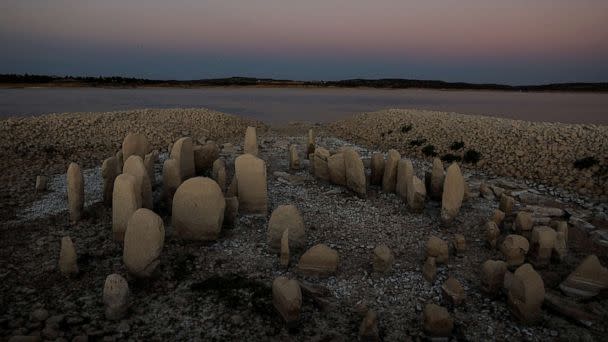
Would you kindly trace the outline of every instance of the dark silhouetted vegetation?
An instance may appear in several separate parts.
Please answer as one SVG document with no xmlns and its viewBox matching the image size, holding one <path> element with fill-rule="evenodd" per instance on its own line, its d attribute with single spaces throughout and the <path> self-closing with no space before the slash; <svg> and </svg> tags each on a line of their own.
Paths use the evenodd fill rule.
<svg viewBox="0 0 608 342">
<path fill-rule="evenodd" d="M 440 157 L 440 159 L 445 162 L 450 163 L 457 161 L 461 161 L 463 157 L 449 153 L 444 155 Z"/>
<path fill-rule="evenodd" d="M 450 147 L 451 150 L 456 151 L 464 148 L 464 144 L 465 145 L 463 141 L 456 141 L 452 143 Z"/>
<path fill-rule="evenodd" d="M 580 170 L 587 169 L 599 164 L 599 160 L 592 156 L 587 157 L 583 158 L 574 161 L 574 167 Z"/>
<path fill-rule="evenodd" d="M 420 139 L 414 139 L 410 141 L 410 146 L 421 146 L 427 142 L 427 139 L 423 138 L 418 138 Z"/>
<path fill-rule="evenodd" d="M 472 164 L 476 164 L 480 161 L 482 156 L 481 153 L 473 149 L 468 149 L 464 154 L 463 158 L 463 162 Z"/>
<path fill-rule="evenodd" d="M 437 153 L 435 151 L 435 146 L 429 144 L 422 148 L 422 151 L 424 155 L 428 157 L 432 157 L 437 156 Z"/>
</svg>

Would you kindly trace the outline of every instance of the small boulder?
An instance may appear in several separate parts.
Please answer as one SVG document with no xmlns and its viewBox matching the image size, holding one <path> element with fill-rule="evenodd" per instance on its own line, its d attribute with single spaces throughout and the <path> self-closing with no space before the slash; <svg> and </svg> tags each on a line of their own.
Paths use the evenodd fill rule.
<svg viewBox="0 0 608 342">
<path fill-rule="evenodd" d="M 515 201 L 514 198 L 503 193 L 502 195 L 501 193 L 500 200 L 499 209 L 507 215 L 511 215 L 514 205 Z"/>
<path fill-rule="evenodd" d="M 136 178 L 132 175 L 124 173 L 119 175 L 116 179 L 114 185 L 112 201 L 112 227 L 114 239 L 121 241 L 124 239 L 124 234 L 128 225 L 128 221 L 134 212 L 141 207 L 141 198 L 139 189 L 136 186 L 137 182 Z"/>
<path fill-rule="evenodd" d="M 154 271 L 160 263 L 160 256 L 164 245 L 165 231 L 163 221 L 159 216 L 149 209 L 140 208 L 129 218 L 127 229 L 125 233 L 123 249 L 123 261 L 128 271 L 135 276 L 142 278 L 151 276 Z"/>
<path fill-rule="evenodd" d="M 343 186 L 347 186 L 346 179 L 346 173 L 345 166 L 344 157 L 343 153 L 338 153 L 329 157 L 327 163 L 328 165 L 330 181 L 335 184 Z"/>
<path fill-rule="evenodd" d="M 448 301 L 454 305 L 459 305 L 463 303 L 466 297 L 464 289 L 459 281 L 455 277 L 449 276 L 442 286 L 442 294 Z"/>
<path fill-rule="evenodd" d="M 106 277 L 103 292 L 103 300 L 105 308 L 105 313 L 106 319 L 117 321 L 123 318 L 126 314 L 128 309 L 129 289 L 127 281 L 121 276 L 117 274 L 112 274 Z"/>
<path fill-rule="evenodd" d="M 446 308 L 431 303 L 426 305 L 423 312 L 423 324 L 425 332 L 431 336 L 436 337 L 448 337 L 451 335 L 453 328 L 453 320 Z"/>
<path fill-rule="evenodd" d="M 493 213 L 492 220 L 497 226 L 500 226 L 506 216 L 504 212 L 499 209 L 495 209 Z"/>
<path fill-rule="evenodd" d="M 481 182 L 480 185 L 479 189 L 480 191 L 480 196 L 483 198 L 491 200 L 494 200 L 495 198 L 494 192 L 492 190 L 485 182 Z"/>
<path fill-rule="evenodd" d="M 67 172 L 67 192 L 70 221 L 75 222 L 79 221 L 82 217 L 84 206 L 84 179 L 79 165 L 75 163 L 70 163 Z"/>
<path fill-rule="evenodd" d="M 224 219 L 225 204 L 225 200 L 220 188 L 215 181 L 204 177 L 196 177 L 187 180 L 179 186 L 173 198 L 172 221 L 177 236 L 189 240 L 202 240 L 206 241 L 218 239 Z"/>
<path fill-rule="evenodd" d="M 327 276 L 335 274 L 337 270 L 339 259 L 338 252 L 330 248 L 323 244 L 317 244 L 306 251 L 300 258 L 298 265 L 298 270 L 305 275 L 320 276 Z"/>
<path fill-rule="evenodd" d="M 538 320 L 541 315 L 541 307 L 544 300 L 545 292 L 544 284 L 541 277 L 530 264 L 524 264 L 514 272 L 508 292 L 508 302 L 511 312 L 521 321 L 525 323 L 532 323 Z"/>
<path fill-rule="evenodd" d="M 449 257 L 449 250 L 447 242 L 435 236 L 431 236 L 428 240 L 426 246 L 426 254 L 427 258 L 432 257 L 436 258 L 436 262 L 439 264 L 446 263 Z"/>
<path fill-rule="evenodd" d="M 388 151 L 388 155 L 384 167 L 384 171 L 382 181 L 382 191 L 388 193 L 394 193 L 395 191 L 397 175 L 397 169 L 399 161 L 402 158 L 397 150 L 392 149 Z"/>
<path fill-rule="evenodd" d="M 71 239 L 69 236 L 64 236 L 61 241 L 61 245 L 59 261 L 59 268 L 62 274 L 67 277 L 72 276 L 78 274 L 79 270 L 77 263 L 77 256 L 75 248 Z"/>
<path fill-rule="evenodd" d="M 529 237 L 534 224 L 534 220 L 531 213 L 522 211 L 519 211 L 516 216 L 514 224 L 515 224 L 515 229 L 518 234 Z"/>
<path fill-rule="evenodd" d="M 457 163 L 452 163 L 447 170 L 443 187 L 442 201 L 441 218 L 444 223 L 450 222 L 458 215 L 464 196 L 464 179 Z"/>
<path fill-rule="evenodd" d="M 258 150 L 257 137 L 256 128 L 251 126 L 249 126 L 246 130 L 244 144 L 244 153 L 253 155 L 257 157 L 258 155 Z"/>
<path fill-rule="evenodd" d="M 456 234 L 454 235 L 453 244 L 456 257 L 457 256 L 463 256 L 466 250 L 466 240 L 463 234 Z"/>
<path fill-rule="evenodd" d="M 299 155 L 297 149 L 297 145 L 290 145 L 289 150 L 289 166 L 290 170 L 299 170 L 301 166 L 300 164 L 300 160 Z"/>
<path fill-rule="evenodd" d="M 511 267 L 518 266 L 524 263 L 526 255 L 529 250 L 529 244 L 528 240 L 524 237 L 520 235 L 516 235 L 512 234 L 507 236 L 503 242 L 501 247 L 501 251 L 505 257 L 508 266 Z"/>
<path fill-rule="evenodd" d="M 366 198 L 367 194 L 366 187 L 366 179 L 364 167 L 363 163 L 359 155 L 354 148 L 348 147 L 343 150 L 345 167 L 346 173 L 346 177 L 347 187 L 354 192 L 361 198 Z"/>
<path fill-rule="evenodd" d="M 250 154 L 245 154 L 236 158 L 235 163 L 235 173 L 237 184 L 239 203 L 239 210 L 244 213 L 251 214 L 261 214 L 266 215 L 268 210 L 267 207 L 268 203 L 267 186 L 266 165 L 264 161 Z"/>
<path fill-rule="evenodd" d="M 437 270 L 436 263 L 436 258 L 432 257 L 427 257 L 422 270 L 424 279 L 431 283 L 431 285 L 434 281 L 436 277 Z"/>
<path fill-rule="evenodd" d="M 446 176 L 446 172 L 444 170 L 442 161 L 438 158 L 434 158 L 433 161 L 431 174 L 430 181 L 430 186 L 427 190 L 428 195 L 429 193 L 430 198 L 437 201 L 441 200 L 443 191 L 444 181 Z"/>
<path fill-rule="evenodd" d="M 377 342 L 381 341 L 380 336 L 379 338 L 378 321 L 377 315 L 375 311 L 370 309 L 367 312 L 360 326 L 359 331 L 359 337 L 361 341 L 373 342 Z"/>
<path fill-rule="evenodd" d="M 194 176 L 195 176 L 195 168 L 193 147 L 193 143 L 191 137 L 182 137 L 175 142 L 172 147 L 170 155 L 170 158 L 176 160 L 179 166 L 180 170 L 180 175 L 183 181 Z"/>
<path fill-rule="evenodd" d="M 507 272 L 507 265 L 504 261 L 498 260 L 487 260 L 482 267 L 481 281 L 482 285 L 482 290 L 489 294 L 494 295 L 498 294 L 500 290 L 503 286 L 505 273 Z"/>
<path fill-rule="evenodd" d="M 296 321 L 299 319 L 302 302 L 302 294 L 300 286 L 297 280 L 291 279 L 282 276 L 275 278 L 272 285 L 273 303 L 275 308 L 286 322 L 288 324 Z"/>
<path fill-rule="evenodd" d="M 325 181 L 329 181 L 330 179 L 329 168 L 328 163 L 328 159 L 330 156 L 330 152 L 326 149 L 318 146 L 315 150 L 313 161 L 314 165 L 314 173 L 315 177 Z"/>
<path fill-rule="evenodd" d="M 602 266 L 597 256 L 595 255 L 588 255 L 581 263 L 559 286 L 562 291 L 568 296 L 583 299 L 587 299 L 595 296 L 608 287 L 608 269 Z"/>
<path fill-rule="evenodd" d="M 394 256 L 392 252 L 388 246 L 384 245 L 380 245 L 375 248 L 373 252 L 373 266 L 374 272 L 383 273 L 387 273 L 392 269 L 392 265 L 394 261 Z"/>
<path fill-rule="evenodd" d="M 305 227 L 303 219 L 298 209 L 293 205 L 280 205 L 273 211 L 269 220 L 267 237 L 269 246 L 274 249 L 279 249 L 281 246 L 281 239 L 284 231 L 289 229 L 289 245 L 296 248 L 302 247 L 305 243 Z"/>
<path fill-rule="evenodd" d="M 385 167 L 385 163 L 384 156 L 380 153 L 373 153 L 371 159 L 370 167 L 371 169 L 370 185 L 380 185 L 382 182 Z"/>
<path fill-rule="evenodd" d="M 145 155 L 144 161 L 144 165 L 147 171 L 150 182 L 152 189 L 155 185 L 155 178 L 154 165 L 156 162 L 158 158 L 158 153 L 157 151 L 153 151 Z"/>
</svg>

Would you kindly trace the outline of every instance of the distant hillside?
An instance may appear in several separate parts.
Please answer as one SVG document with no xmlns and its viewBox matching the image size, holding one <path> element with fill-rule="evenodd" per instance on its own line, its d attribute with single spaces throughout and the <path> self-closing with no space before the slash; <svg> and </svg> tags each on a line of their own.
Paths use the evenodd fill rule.
<svg viewBox="0 0 608 342">
<path fill-rule="evenodd" d="M 569 91 L 602 92 L 608 91 L 608 82 L 596 83 L 563 83 L 536 85 L 523 85 L 515 86 L 496 84 L 482 84 L 458 82 L 449 82 L 434 80 L 386 79 L 355 79 L 335 81 L 311 81 L 281 80 L 265 78 L 235 77 L 226 78 L 191 80 L 156 80 L 120 77 L 83 77 L 63 76 L 0 74 L 0 86 L 9 87 L 43 86 L 54 87 L 198 87 L 221 86 L 294 87 L 336 87 L 353 88 L 360 87 L 402 89 L 408 88 L 481 90 L 524 91 Z"/>
</svg>

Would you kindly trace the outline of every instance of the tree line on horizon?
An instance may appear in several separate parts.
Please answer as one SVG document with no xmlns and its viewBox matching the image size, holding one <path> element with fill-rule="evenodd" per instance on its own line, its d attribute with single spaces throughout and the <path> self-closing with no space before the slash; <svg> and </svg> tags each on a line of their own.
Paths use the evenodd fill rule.
<svg viewBox="0 0 608 342">
<path fill-rule="evenodd" d="M 594 83 L 577 82 L 514 86 L 501 84 L 483 83 L 450 82 L 435 80 L 423 80 L 392 78 L 378 79 L 353 79 L 334 81 L 302 81 L 265 78 L 237 77 L 191 80 L 157 80 L 114 76 L 106 77 L 102 76 L 94 77 L 37 75 L 23 74 L 0 74 L 0 84 L 9 84 L 19 85 L 30 84 L 56 86 L 127 87 L 156 86 L 192 87 L 213 86 L 291 86 L 314 87 L 337 87 L 352 88 L 361 87 L 399 89 L 411 88 L 446 89 L 493 90 L 516 91 L 608 91 L 608 82 Z"/>
</svg>

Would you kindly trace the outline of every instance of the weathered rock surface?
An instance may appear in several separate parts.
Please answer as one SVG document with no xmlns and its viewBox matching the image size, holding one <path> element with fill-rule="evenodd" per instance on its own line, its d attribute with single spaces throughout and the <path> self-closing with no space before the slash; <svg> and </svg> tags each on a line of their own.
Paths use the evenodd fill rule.
<svg viewBox="0 0 608 342">
<path fill-rule="evenodd" d="M 227 174 L 225 161 L 222 159 L 217 159 L 213 162 L 212 167 L 212 179 L 215 180 L 218 185 L 223 193 L 225 192 L 226 188 Z"/>
<path fill-rule="evenodd" d="M 243 213 L 252 214 L 261 214 L 266 215 L 268 210 L 267 205 L 268 200 L 267 191 L 266 165 L 264 161 L 250 154 L 245 154 L 236 158 L 235 163 L 235 173 L 237 184 L 239 203 L 239 211 Z"/>
<path fill-rule="evenodd" d="M 388 151 L 387 159 L 384 166 L 384 171 L 382 181 L 382 191 L 387 193 L 391 193 L 395 192 L 396 183 L 397 175 L 397 169 L 399 161 L 402 158 L 397 150 L 392 149 Z"/>
<path fill-rule="evenodd" d="M 430 188 L 426 190 L 431 199 L 439 201 L 442 198 L 444 182 L 445 180 L 446 174 L 444 170 L 442 161 L 438 158 L 433 158 L 432 168 L 430 182 Z"/>
<path fill-rule="evenodd" d="M 67 172 L 67 190 L 70 221 L 75 222 L 79 221 L 82 216 L 84 208 L 84 179 L 79 165 L 75 163 L 70 163 Z"/>
<path fill-rule="evenodd" d="M 336 273 L 339 260 L 338 252 L 323 244 L 317 244 L 306 251 L 300 258 L 298 265 L 298 270 L 303 274 L 315 276 L 328 276 Z"/>
<path fill-rule="evenodd" d="M 459 281 L 455 278 L 450 276 L 444 283 L 441 288 L 442 288 L 442 293 L 444 297 L 451 303 L 455 305 L 459 305 L 463 303 L 466 297 L 464 289 Z"/>
<path fill-rule="evenodd" d="M 163 169 L 162 173 L 163 179 L 163 196 L 165 199 L 168 208 L 172 208 L 173 199 L 175 192 L 180 185 L 182 181 L 178 162 L 174 159 L 167 159 L 163 164 Z"/>
<path fill-rule="evenodd" d="M 425 332 L 431 336 L 438 337 L 447 337 L 451 335 L 453 328 L 453 320 L 446 308 L 431 303 L 426 305 L 423 312 L 423 324 Z"/>
<path fill-rule="evenodd" d="M 123 168 L 123 174 L 129 174 L 135 177 L 136 183 L 136 187 L 140 190 L 139 194 L 141 199 L 141 206 L 145 208 L 152 209 L 153 207 L 153 199 L 152 188 L 148 173 L 148 172 L 141 157 L 135 155 L 131 155 L 125 162 Z"/>
<path fill-rule="evenodd" d="M 59 269 L 64 276 L 72 276 L 78 274 L 79 270 L 77 263 L 77 256 L 75 248 L 71 239 L 69 236 L 64 236 L 61 241 L 61 245 L 59 261 Z"/>
<path fill-rule="evenodd" d="M 370 183 L 372 185 L 381 185 L 384 173 L 385 166 L 385 162 L 383 154 L 377 152 L 372 154 L 370 165 L 371 172 Z"/>
<path fill-rule="evenodd" d="M 587 299 L 595 296 L 608 287 L 608 269 L 602 265 L 596 255 L 588 255 L 581 263 L 559 286 L 562 291 L 568 296 L 583 299 Z"/>
<path fill-rule="evenodd" d="M 388 246 L 384 245 L 379 245 L 374 249 L 373 254 L 373 268 L 375 272 L 382 273 L 387 273 L 392 269 L 392 265 L 394 261 L 394 256 L 392 252 Z"/>
<path fill-rule="evenodd" d="M 500 260 L 487 260 L 482 266 L 482 271 L 481 278 L 482 288 L 485 292 L 489 294 L 494 295 L 498 294 L 500 290 L 503 286 L 505 273 L 507 272 L 507 265 L 504 261 Z"/>
<path fill-rule="evenodd" d="M 194 177 L 182 183 L 177 190 L 173 198 L 172 221 L 177 236 L 189 240 L 204 240 L 206 241 L 218 239 L 224 219 L 225 204 L 225 200 L 220 188 L 215 181 L 204 177 Z"/>
<path fill-rule="evenodd" d="M 513 197 L 503 194 L 500 196 L 500 200 L 499 209 L 507 215 L 509 215 L 512 213 L 515 201 Z"/>
<path fill-rule="evenodd" d="M 511 267 L 518 266 L 524 263 L 525 258 L 530 248 L 528 240 L 524 236 L 512 234 L 507 236 L 503 242 L 501 247 L 501 251 L 505 257 L 508 266 Z"/>
<path fill-rule="evenodd" d="M 279 205 L 272 213 L 268 225 L 268 243 L 271 248 L 278 249 L 281 247 L 281 239 L 284 231 L 289 229 L 289 245 L 295 248 L 302 247 L 305 243 L 305 227 L 303 219 L 298 209 L 293 205 Z"/>
<path fill-rule="evenodd" d="M 121 276 L 117 274 L 112 274 L 107 276 L 105 282 L 103 292 L 103 300 L 105 308 L 105 315 L 108 320 L 120 320 L 126 315 L 129 304 L 129 289 L 127 281 Z"/>
<path fill-rule="evenodd" d="M 184 180 L 195 176 L 195 167 L 193 145 L 192 139 L 189 137 L 182 137 L 175 142 L 172 147 L 170 155 L 170 158 L 176 160 L 180 168 L 180 175 L 183 181 Z"/>
<path fill-rule="evenodd" d="M 118 176 L 115 180 L 112 201 L 112 227 L 114 239 L 122 241 L 130 218 L 135 211 L 141 207 L 141 200 L 140 191 L 137 187 L 137 179 L 132 175 L 124 173 Z"/>
<path fill-rule="evenodd" d="M 412 182 L 407 186 L 408 196 L 407 201 L 409 209 L 414 212 L 420 213 L 424 210 L 426 195 L 426 191 L 425 186 L 421 180 L 417 176 L 412 176 Z"/>
<path fill-rule="evenodd" d="M 338 153 L 329 157 L 327 161 L 329 173 L 330 181 L 335 184 L 343 186 L 347 186 L 346 179 L 346 171 L 345 166 L 344 157 L 343 153 Z"/>
<path fill-rule="evenodd" d="M 436 258 L 434 257 L 427 257 L 427 258 L 423 266 L 423 271 L 422 269 L 424 279 L 431 283 L 433 283 L 436 277 L 437 270 L 436 263 Z"/>
<path fill-rule="evenodd" d="M 326 149 L 322 147 L 315 148 L 313 163 L 314 163 L 314 173 L 315 177 L 325 181 L 330 181 L 330 176 L 328 163 L 328 159 L 330 156 L 330 152 Z"/>
<path fill-rule="evenodd" d="M 295 322 L 299 319 L 302 302 L 302 293 L 298 281 L 281 276 L 274 279 L 272 287 L 273 305 L 282 317 L 287 323 Z"/>
<path fill-rule="evenodd" d="M 116 156 L 112 156 L 112 157 L 105 159 L 103 163 L 102 162 L 101 172 L 103 180 L 103 202 L 107 207 L 111 207 L 112 203 L 112 194 L 116 177 L 120 174 L 118 162 Z"/>
<path fill-rule="evenodd" d="M 216 143 L 212 141 L 210 141 L 201 146 L 197 146 L 193 147 L 195 170 L 196 174 L 202 174 L 212 168 L 213 164 L 219 157 L 220 150 Z"/>
<path fill-rule="evenodd" d="M 443 222 L 450 222 L 458 215 L 464 196 L 464 180 L 460 168 L 457 163 L 454 163 L 449 166 L 447 170 L 443 187 L 442 201 L 441 218 Z"/>
<path fill-rule="evenodd" d="M 401 159 L 398 163 L 397 172 L 396 187 L 395 191 L 401 198 L 407 201 L 408 191 L 408 185 L 412 183 L 412 177 L 414 173 L 413 169 L 413 165 L 409 159 Z"/>
<path fill-rule="evenodd" d="M 449 257 L 449 250 L 447 242 L 435 236 L 431 236 L 428 240 L 426 244 L 426 257 L 432 257 L 436 258 L 436 262 L 439 264 L 447 262 Z"/>
<path fill-rule="evenodd" d="M 528 238 L 534 224 L 534 221 L 532 215 L 527 212 L 521 211 L 517 213 L 514 224 L 515 224 L 515 229 L 517 233 L 525 236 L 528 235 Z"/>
<path fill-rule="evenodd" d="M 143 159 L 150 150 L 150 145 L 145 135 L 138 133 L 129 133 L 124 139 L 122 145 L 122 161 L 127 160 L 130 156 L 135 155 L 139 156 Z"/>
<path fill-rule="evenodd" d="M 127 229 L 125 233 L 123 249 L 123 261 L 128 271 L 136 277 L 150 277 L 159 264 L 162 250 L 164 245 L 165 231 L 162 219 L 152 211 L 144 208 L 140 208 L 129 218 Z"/>
<path fill-rule="evenodd" d="M 343 150 L 344 160 L 346 172 L 346 177 L 347 187 L 354 192 L 361 198 L 367 198 L 366 179 L 364 167 L 363 163 L 358 153 L 351 147 L 348 147 Z"/>
<path fill-rule="evenodd" d="M 508 293 L 508 301 L 509 307 L 514 316 L 523 322 L 528 323 L 532 323 L 538 320 L 541 315 L 541 308 L 545 294 L 545 290 L 543 280 L 530 264 L 524 264 L 514 272 L 512 281 Z"/>
<path fill-rule="evenodd" d="M 497 242 L 500 235 L 500 231 L 495 222 L 493 221 L 488 221 L 486 224 L 486 229 L 485 233 L 487 244 L 488 242 L 489 247 L 493 249 L 496 248 Z"/>
<path fill-rule="evenodd" d="M 249 126 L 246 130 L 244 142 L 244 153 L 247 154 L 251 154 L 255 156 L 258 156 L 258 150 L 257 135 L 256 128 L 251 126 Z"/>
</svg>

